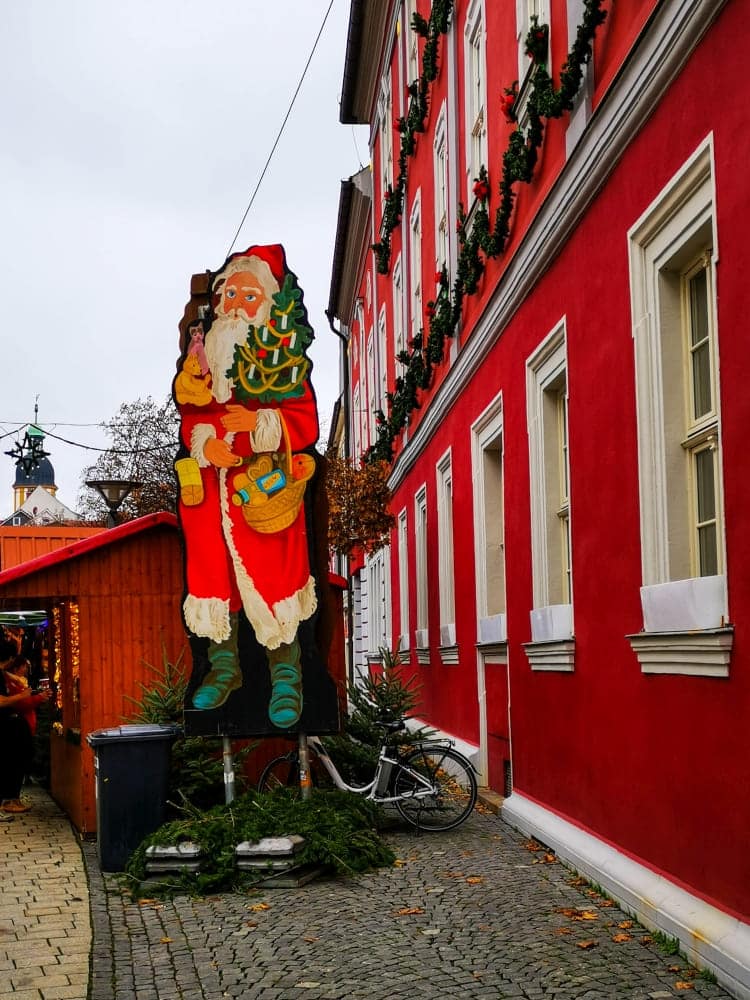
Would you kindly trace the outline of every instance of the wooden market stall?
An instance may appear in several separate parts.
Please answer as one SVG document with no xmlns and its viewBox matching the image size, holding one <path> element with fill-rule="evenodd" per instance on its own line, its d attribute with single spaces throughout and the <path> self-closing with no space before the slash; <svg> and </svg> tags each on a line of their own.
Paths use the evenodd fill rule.
<svg viewBox="0 0 750 1000">
<path fill-rule="evenodd" d="M 55 703 L 50 742 L 50 793 L 84 836 L 96 833 L 94 757 L 85 737 L 93 731 L 122 724 L 134 715 L 135 707 L 129 699 L 141 696 L 141 684 L 152 684 L 155 676 L 149 665 L 160 668 L 165 654 L 174 663 L 183 650 L 186 662 L 190 662 L 189 647 L 180 612 L 184 585 L 181 541 L 177 520 L 173 514 L 163 512 L 142 517 L 83 539 L 0 572 L 0 613 L 27 611 L 44 612 L 42 661 L 54 683 Z M 343 602 L 344 579 L 328 573 L 328 586 L 320 604 L 316 628 L 317 642 L 339 691 L 341 711 L 345 711 L 346 670 L 345 665 Z M 286 747 L 282 739 L 266 738 L 248 763 L 248 777 L 253 780 L 265 762 Z"/>
<path fill-rule="evenodd" d="M 140 696 L 139 682 L 152 683 L 153 673 L 146 664 L 161 665 L 164 652 L 173 661 L 187 644 L 180 613 L 183 584 L 181 549 L 176 517 L 160 512 L 131 521 L 0 572 L 0 607 L 4 610 L 43 610 L 47 612 L 47 659 L 55 687 L 56 709 L 50 740 L 51 794 L 84 835 L 96 831 L 93 754 L 85 739 L 90 731 L 121 724 L 135 710 L 128 698 Z"/>
</svg>

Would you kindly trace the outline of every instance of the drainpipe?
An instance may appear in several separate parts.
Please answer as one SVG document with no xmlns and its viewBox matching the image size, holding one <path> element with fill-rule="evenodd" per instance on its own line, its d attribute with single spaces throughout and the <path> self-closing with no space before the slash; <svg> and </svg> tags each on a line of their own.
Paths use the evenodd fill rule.
<svg viewBox="0 0 750 1000">
<path fill-rule="evenodd" d="M 351 459 L 349 406 L 349 386 L 348 349 L 349 339 L 333 322 L 334 316 L 331 310 L 326 310 L 325 314 L 331 330 L 341 341 L 341 350 L 343 377 L 343 385 L 342 392 L 343 402 L 342 409 L 344 424 L 344 450 L 345 458 Z M 349 567 L 349 557 L 345 556 L 345 575 L 347 590 L 347 608 L 346 612 L 347 630 L 347 642 L 348 680 L 351 685 L 354 681 L 353 606 L 352 588 Z"/>
</svg>

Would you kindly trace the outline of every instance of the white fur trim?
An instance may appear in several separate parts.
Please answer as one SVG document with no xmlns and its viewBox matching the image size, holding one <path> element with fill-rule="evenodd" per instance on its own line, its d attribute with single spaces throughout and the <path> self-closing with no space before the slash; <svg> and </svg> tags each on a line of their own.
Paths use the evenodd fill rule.
<svg viewBox="0 0 750 1000">
<path fill-rule="evenodd" d="M 183 610 L 186 624 L 188 628 L 194 635 L 206 637 L 218 643 L 229 639 L 231 632 L 229 602 L 218 598 L 201 598 L 188 594 L 183 604 Z"/>
<path fill-rule="evenodd" d="M 245 569 L 233 539 L 226 482 L 226 470 L 221 469 L 219 475 L 222 520 L 224 535 L 231 557 L 236 579 L 245 613 L 254 630 L 258 642 L 267 649 L 276 649 L 283 643 L 291 643 L 295 638 L 299 624 L 315 612 L 317 605 L 314 579 L 311 575 L 301 589 L 279 602 L 271 609 L 256 588 L 254 582 Z"/>
<path fill-rule="evenodd" d="M 254 452 L 269 452 L 278 450 L 281 442 L 282 433 L 280 416 L 278 411 L 274 409 L 259 409 L 257 413 L 257 421 L 255 430 L 249 434 L 252 447 Z"/>
<path fill-rule="evenodd" d="M 200 467 L 204 468 L 209 467 L 210 463 L 205 457 L 203 451 L 205 444 L 208 440 L 216 438 L 216 432 L 213 426 L 209 424 L 199 424 L 194 427 L 192 432 L 190 441 L 191 455 L 198 463 Z"/>
</svg>

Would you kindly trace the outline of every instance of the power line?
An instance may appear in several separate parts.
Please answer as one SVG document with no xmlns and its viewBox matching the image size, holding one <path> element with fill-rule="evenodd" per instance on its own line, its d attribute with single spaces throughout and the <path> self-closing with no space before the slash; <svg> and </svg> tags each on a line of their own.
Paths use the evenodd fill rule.
<svg viewBox="0 0 750 1000">
<path fill-rule="evenodd" d="M 330 0 L 328 7 L 299 81 L 270 152 L 231 244 L 225 256 L 229 257 L 235 245 L 241 230 L 253 204 L 256 196 L 266 173 L 290 115 L 323 31 L 332 7 L 334 0 Z"/>
</svg>

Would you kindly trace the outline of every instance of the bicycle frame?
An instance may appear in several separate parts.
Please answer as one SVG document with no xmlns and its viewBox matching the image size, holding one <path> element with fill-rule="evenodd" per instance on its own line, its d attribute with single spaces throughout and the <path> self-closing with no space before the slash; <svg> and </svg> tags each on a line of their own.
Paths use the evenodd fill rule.
<svg viewBox="0 0 750 1000">
<path fill-rule="evenodd" d="M 397 751 L 392 757 L 388 757 L 389 746 L 387 742 L 382 743 L 374 777 L 371 782 L 361 786 L 351 786 L 344 781 L 319 738 L 315 736 L 308 736 L 308 745 L 325 769 L 336 787 L 340 790 L 362 795 L 380 804 L 388 804 L 406 799 L 426 797 L 435 793 L 435 785 L 417 771 L 409 767 L 399 760 Z M 400 769 L 409 775 L 420 788 L 409 793 L 392 796 L 384 794 L 379 790 L 381 778 L 387 766 L 387 777 L 383 783 L 382 792 L 387 790 L 393 768 Z M 448 740 L 422 741 L 409 749 L 432 748 L 450 749 L 453 745 L 453 741 Z"/>
</svg>

